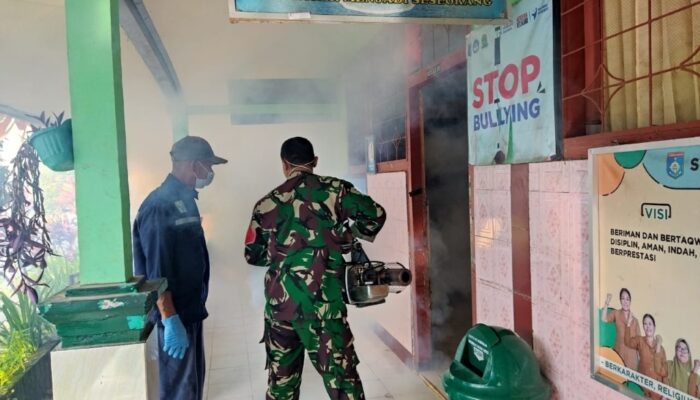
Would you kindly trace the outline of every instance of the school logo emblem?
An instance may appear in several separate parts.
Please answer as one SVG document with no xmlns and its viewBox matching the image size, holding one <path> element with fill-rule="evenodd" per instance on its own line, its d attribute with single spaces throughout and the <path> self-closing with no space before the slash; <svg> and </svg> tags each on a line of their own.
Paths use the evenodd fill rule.
<svg viewBox="0 0 700 400">
<path fill-rule="evenodd" d="M 519 28 L 529 23 L 529 17 L 528 13 L 523 13 L 516 18 L 516 24 L 517 28 Z"/>
<path fill-rule="evenodd" d="M 684 152 L 673 152 L 667 154 L 667 172 L 670 177 L 676 179 L 682 176 L 684 172 Z"/>
</svg>

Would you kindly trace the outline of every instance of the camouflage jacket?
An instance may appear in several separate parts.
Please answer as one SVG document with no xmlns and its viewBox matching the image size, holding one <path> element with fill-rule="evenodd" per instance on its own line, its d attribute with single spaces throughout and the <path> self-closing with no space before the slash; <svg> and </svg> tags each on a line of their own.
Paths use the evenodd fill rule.
<svg viewBox="0 0 700 400">
<path fill-rule="evenodd" d="M 322 177 L 309 173 L 297 172 L 256 204 L 246 238 L 245 256 L 249 264 L 269 267 L 265 277 L 266 318 L 284 321 L 292 321 L 298 319 L 328 319 L 341 318 L 346 315 L 346 307 L 342 297 L 343 263 L 343 247 L 351 242 L 353 236 L 371 241 L 383 226 L 386 216 L 384 209 L 368 196 L 359 192 L 348 182 L 330 177 Z M 354 222 L 349 232 L 345 223 L 350 220 Z"/>
</svg>

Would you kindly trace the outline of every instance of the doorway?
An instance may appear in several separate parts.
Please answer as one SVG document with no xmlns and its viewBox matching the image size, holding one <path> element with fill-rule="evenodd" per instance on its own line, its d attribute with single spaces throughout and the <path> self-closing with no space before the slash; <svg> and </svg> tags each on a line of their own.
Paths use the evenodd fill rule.
<svg viewBox="0 0 700 400">
<path fill-rule="evenodd" d="M 429 282 L 431 361 L 426 365 L 429 370 L 443 370 L 451 359 L 461 339 L 472 323 L 470 250 L 468 163 L 468 139 L 466 67 L 463 65 L 439 75 L 427 82 L 419 91 L 424 150 L 423 155 L 425 180 L 427 225 L 426 236 L 428 246 L 427 275 Z"/>
</svg>

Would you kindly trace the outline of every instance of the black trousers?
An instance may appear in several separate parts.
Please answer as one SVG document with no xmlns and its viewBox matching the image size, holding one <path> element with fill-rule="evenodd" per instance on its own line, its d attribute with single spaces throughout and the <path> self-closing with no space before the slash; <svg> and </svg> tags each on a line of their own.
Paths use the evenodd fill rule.
<svg viewBox="0 0 700 400">
<path fill-rule="evenodd" d="M 164 342 L 164 328 L 161 324 L 157 324 L 158 334 L 159 360 L 160 394 L 160 400 L 202 400 L 205 377 L 205 361 L 202 322 L 198 322 L 185 327 L 190 344 L 182 360 L 170 356 L 161 349 Z"/>
</svg>

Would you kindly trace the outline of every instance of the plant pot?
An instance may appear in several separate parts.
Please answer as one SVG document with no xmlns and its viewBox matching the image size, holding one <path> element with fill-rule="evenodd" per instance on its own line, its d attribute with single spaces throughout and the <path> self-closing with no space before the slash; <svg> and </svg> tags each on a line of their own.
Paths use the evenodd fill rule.
<svg viewBox="0 0 700 400">
<path fill-rule="evenodd" d="M 42 162 L 49 168 L 54 171 L 71 171 L 74 167 L 72 131 L 72 123 L 70 118 L 60 125 L 41 130 L 35 133 L 30 137 L 29 142 L 36 150 Z"/>
<path fill-rule="evenodd" d="M 0 400 L 20 400 L 25 399 L 40 400 L 53 399 L 52 390 L 51 355 L 52 350 L 59 342 L 58 338 L 45 343 L 27 363 L 23 372 L 15 377 L 7 393 L 0 396 Z"/>
</svg>

